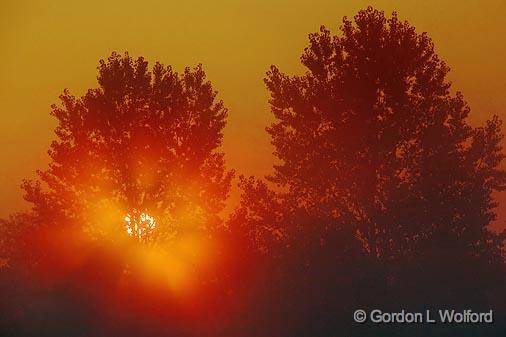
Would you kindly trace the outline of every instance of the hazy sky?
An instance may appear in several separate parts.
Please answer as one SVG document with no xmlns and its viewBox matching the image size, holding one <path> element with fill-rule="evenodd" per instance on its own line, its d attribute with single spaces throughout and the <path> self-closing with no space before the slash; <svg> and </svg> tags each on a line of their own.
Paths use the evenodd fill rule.
<svg viewBox="0 0 506 337">
<path fill-rule="evenodd" d="M 269 65 L 276 64 L 286 73 L 301 73 L 299 57 L 307 42 L 307 34 L 316 31 L 322 23 L 336 33 L 343 16 L 350 16 L 370 4 L 389 13 L 395 10 L 401 19 L 406 19 L 421 32 L 425 31 L 433 38 L 438 53 L 451 67 L 450 77 L 454 84 L 453 88 L 462 91 L 472 110 L 472 122 L 477 125 L 494 113 L 505 119 L 506 95 L 506 21 L 503 16 L 506 11 L 506 1 L 325 1 L 321 0 L 193 1 L 58 1 L 0 0 L 0 157 L 0 218 L 26 207 L 19 186 L 23 178 L 33 177 L 36 168 L 44 168 L 48 161 L 47 150 L 53 137 L 54 122 L 49 115 L 50 108 L 64 88 L 69 88 L 74 95 L 82 95 L 87 88 L 96 87 L 96 69 L 99 59 L 107 57 L 113 51 L 128 51 L 133 57 L 142 56 L 152 63 L 156 61 L 172 65 L 176 70 L 202 63 L 210 79 L 229 109 L 228 125 L 225 130 L 224 149 L 229 167 L 248 175 L 269 173 L 272 163 L 272 149 L 264 129 L 271 121 L 266 92 L 262 80 Z M 500 217 L 506 221 L 506 197 L 505 204 Z"/>
</svg>

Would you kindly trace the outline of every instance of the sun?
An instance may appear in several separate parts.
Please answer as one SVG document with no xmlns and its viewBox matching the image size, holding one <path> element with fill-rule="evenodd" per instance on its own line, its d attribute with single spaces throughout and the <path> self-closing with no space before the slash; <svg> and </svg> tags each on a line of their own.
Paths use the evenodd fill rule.
<svg viewBox="0 0 506 337">
<path fill-rule="evenodd" d="M 138 211 L 134 209 L 132 212 L 127 214 L 124 218 L 124 226 L 126 231 L 128 235 L 139 240 L 145 239 L 145 238 L 150 236 L 156 229 L 157 225 L 155 218 L 147 213 Z"/>
</svg>

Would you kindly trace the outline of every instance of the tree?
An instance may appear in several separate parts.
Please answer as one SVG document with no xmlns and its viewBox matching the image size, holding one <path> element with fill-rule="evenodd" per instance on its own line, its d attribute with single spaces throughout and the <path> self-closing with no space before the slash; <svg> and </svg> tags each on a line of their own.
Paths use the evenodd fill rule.
<svg viewBox="0 0 506 337">
<path fill-rule="evenodd" d="M 318 33 L 309 34 L 309 43 L 300 60 L 307 70 L 302 76 L 288 76 L 272 65 L 264 81 L 271 95 L 269 102 L 276 121 L 268 129 L 278 162 L 268 180 L 274 187 L 269 190 L 263 181 L 242 178 L 243 202 L 231 218 L 231 225 L 241 236 L 254 238 L 252 245 L 268 251 L 283 252 L 279 263 L 284 265 L 283 289 L 294 286 L 304 297 L 318 313 L 337 312 L 328 299 L 337 294 L 336 300 L 354 307 L 363 303 L 359 296 L 342 301 L 354 289 L 351 285 L 372 276 L 380 291 L 371 294 L 370 299 L 381 299 L 384 294 L 391 294 L 394 301 L 421 306 L 440 301 L 447 306 L 465 301 L 479 306 L 501 281 L 504 268 L 503 235 L 491 231 L 488 226 L 495 218 L 493 193 L 505 189 L 506 173 L 499 167 L 503 158 L 501 121 L 495 116 L 482 127 L 473 128 L 468 122 L 469 108 L 460 92 L 452 94 L 450 82 L 446 78 L 450 68 L 436 55 L 433 43 L 426 33 L 419 34 L 409 23 L 400 21 L 395 12 L 388 18 L 380 11 L 367 7 L 350 20 L 344 17 L 340 36 L 333 36 L 323 25 Z M 297 271 L 287 267 L 286 255 L 298 257 L 289 262 Z M 352 278 L 353 282 L 342 282 L 342 275 Z M 317 319 L 312 327 L 325 325 Z M 436 299 L 427 302 L 428 293 Z M 378 300 L 386 307 L 390 301 Z M 346 256 L 354 263 L 345 264 Z M 299 316 L 299 322 L 310 313 Z M 479 273 L 479 280 L 471 276 Z M 310 284 L 318 284 L 316 291 Z"/>
<path fill-rule="evenodd" d="M 25 199 L 31 203 L 39 222 L 56 226 L 72 225 L 82 227 L 96 236 L 112 230 L 126 231 L 122 227 L 131 225 L 127 232 L 139 238 L 148 239 L 148 221 L 156 221 L 156 238 L 169 237 L 178 231 L 209 229 L 220 223 L 219 215 L 230 188 L 233 172 L 226 171 L 223 153 L 219 152 L 227 111 L 222 101 L 216 101 L 216 94 L 200 65 L 192 70 L 188 68 L 180 75 L 169 67 L 156 62 L 150 73 L 147 62 L 141 56 L 134 61 L 126 52 L 123 56 L 113 52 L 107 61 L 101 60 L 99 65 L 98 88 L 90 89 L 83 97 L 75 98 L 67 89 L 60 97 L 61 105 L 52 105 L 52 114 L 59 123 L 55 131 L 57 138 L 51 145 L 49 153 L 51 160 L 48 170 L 38 171 L 38 180 L 24 182 Z"/>
<path fill-rule="evenodd" d="M 289 77 L 272 65 L 265 81 L 271 95 L 270 104 L 276 120 L 268 129 L 280 164 L 275 166 L 275 174 L 267 179 L 285 191 L 277 194 L 285 203 L 288 213 L 300 211 L 334 222 L 335 226 L 322 222 L 319 232 L 322 236 L 330 227 L 351 227 L 371 255 L 390 257 L 409 254 L 440 235 L 452 235 L 476 250 L 495 236 L 486 228 L 495 217 L 492 192 L 505 189 L 506 175 L 499 165 L 504 156 L 501 152 L 501 121 L 495 116 L 482 127 L 472 128 L 467 121 L 470 110 L 460 93 L 450 94 L 450 83 L 445 79 L 449 69 L 435 53 L 433 43 L 425 33 L 419 34 L 406 22 L 399 21 L 395 13 L 389 19 L 381 12 L 370 7 L 356 14 L 354 22 L 344 18 L 341 36 L 332 36 L 325 27 L 309 37 L 310 44 L 300 59 L 309 70 L 302 76 Z M 248 205 L 243 205 L 239 212 L 245 212 Z M 296 229 L 281 228 L 284 232 Z"/>
<path fill-rule="evenodd" d="M 183 240 L 197 238 L 206 243 L 218 235 L 222 222 L 220 215 L 229 192 L 233 172 L 225 169 L 224 155 L 220 150 L 227 113 L 201 66 L 178 73 L 158 62 L 149 70 L 147 62 L 141 57 L 134 60 L 127 54 L 113 53 L 107 60 L 101 60 L 98 67 L 98 88 L 89 89 L 83 97 L 75 97 L 66 89 L 60 97 L 61 104 L 52 106 L 51 115 L 57 119 L 56 138 L 49 149 L 50 161 L 48 169 L 37 171 L 38 179 L 24 182 L 25 199 L 32 204 L 32 210 L 0 222 L 0 258 L 8 267 L 0 266 L 0 283 L 11 296 L 1 307 L 0 330 L 8 334 L 38 335 L 42 333 L 55 336 L 72 334 L 125 335 L 137 334 L 169 335 L 181 325 L 178 303 L 173 297 L 173 289 L 166 285 L 178 277 L 176 269 L 172 280 L 172 269 L 184 263 L 185 274 L 191 274 L 192 281 L 204 283 L 215 275 L 202 276 Z M 157 306 L 163 307 L 165 311 L 152 315 Z M 153 291 L 158 285 L 164 283 L 163 291 Z"/>
</svg>

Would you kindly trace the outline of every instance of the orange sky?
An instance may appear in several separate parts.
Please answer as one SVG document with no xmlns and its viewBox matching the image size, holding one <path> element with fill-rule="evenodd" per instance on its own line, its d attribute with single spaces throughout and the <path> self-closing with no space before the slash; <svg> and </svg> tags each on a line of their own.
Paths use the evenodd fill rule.
<svg viewBox="0 0 506 337">
<path fill-rule="evenodd" d="M 224 149 L 229 167 L 236 169 L 238 173 L 263 175 L 270 172 L 272 157 L 269 139 L 264 130 L 271 120 L 262 79 L 270 64 L 276 64 L 286 73 L 302 72 L 298 57 L 307 43 L 307 34 L 316 31 L 322 23 L 336 33 L 343 15 L 350 16 L 370 4 L 389 13 L 396 9 L 401 19 L 406 19 L 420 31 L 427 31 L 435 42 L 438 53 L 452 68 L 450 75 L 456 89 L 461 90 L 472 107 L 472 123 L 480 123 L 494 113 L 506 119 L 506 43 L 505 1 L 464 2 L 460 1 L 349 1 L 323 0 L 303 1 L 295 0 L 219 1 L 101 1 L 93 0 L 76 2 L 62 1 L 0 0 L 0 135 L 0 218 L 26 207 L 19 186 L 22 178 L 34 176 L 35 169 L 44 167 L 48 161 L 47 153 L 55 123 L 49 116 L 50 104 L 55 103 L 63 88 L 69 88 L 75 95 L 82 95 L 87 88 L 96 87 L 96 68 L 99 59 L 105 58 L 113 51 L 128 51 L 133 56 L 143 56 L 152 63 L 157 60 L 181 70 L 187 65 L 203 64 L 208 76 L 229 109 L 228 125 L 225 130 Z M 505 205 L 500 211 L 501 219 L 506 221 L 506 196 Z"/>
</svg>

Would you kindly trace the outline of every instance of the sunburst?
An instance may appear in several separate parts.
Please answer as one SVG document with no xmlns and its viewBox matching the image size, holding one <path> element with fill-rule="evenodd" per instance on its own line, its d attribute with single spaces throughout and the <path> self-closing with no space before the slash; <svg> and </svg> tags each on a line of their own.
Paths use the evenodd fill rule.
<svg viewBox="0 0 506 337">
<path fill-rule="evenodd" d="M 154 217 L 145 212 L 140 212 L 136 210 L 131 211 L 133 212 L 127 214 L 124 218 L 124 226 L 126 231 L 128 235 L 139 240 L 142 240 L 150 236 L 155 230 L 157 226 L 157 223 Z"/>
</svg>

